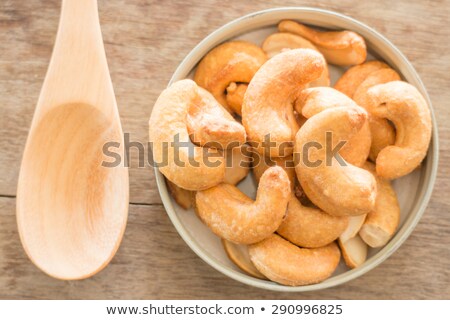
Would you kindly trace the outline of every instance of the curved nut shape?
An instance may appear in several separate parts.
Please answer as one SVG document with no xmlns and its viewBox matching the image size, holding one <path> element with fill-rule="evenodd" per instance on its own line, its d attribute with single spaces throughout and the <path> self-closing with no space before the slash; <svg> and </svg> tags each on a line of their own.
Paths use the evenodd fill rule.
<svg viewBox="0 0 450 320">
<path fill-rule="evenodd" d="M 266 53 L 269 58 L 271 58 L 276 55 L 287 49 L 291 49 L 306 48 L 316 50 L 314 51 L 319 51 L 316 46 L 315 46 L 309 41 L 300 36 L 294 34 L 288 33 L 279 32 L 268 36 L 264 41 L 262 45 L 262 48 Z M 330 78 L 327 64 L 320 78 L 310 83 L 310 86 L 313 87 L 330 86 Z"/>
<path fill-rule="evenodd" d="M 306 285 L 320 282 L 330 277 L 338 265 L 340 258 L 340 252 L 336 243 L 332 243 L 324 247 L 311 249 L 300 248 L 277 235 L 274 234 L 266 239 L 258 243 L 249 246 L 249 252 L 251 260 L 259 271 L 271 280 L 281 284 L 292 286 Z"/>
<path fill-rule="evenodd" d="M 294 244 L 301 247 L 314 248 L 325 246 L 338 238 L 346 228 L 348 224 L 348 217 L 344 217 L 332 216 L 319 209 L 303 206 L 296 196 L 292 195 L 289 202 L 286 217 L 278 229 L 277 233 Z"/>
<path fill-rule="evenodd" d="M 396 193 L 392 187 L 390 181 L 382 178 L 375 174 L 375 165 L 368 163 L 363 167 L 375 175 L 377 182 L 377 195 L 374 210 L 369 213 L 359 233 L 359 234 L 366 244 L 374 248 L 384 246 L 391 238 L 397 229 L 400 219 L 400 209 Z"/>
<path fill-rule="evenodd" d="M 225 151 L 226 165 L 224 183 L 235 185 L 237 184 L 247 176 L 250 170 L 251 157 L 247 154 L 245 150 L 245 146 L 234 148 Z"/>
<path fill-rule="evenodd" d="M 258 188 L 256 202 L 250 199 L 234 186 L 226 184 L 221 184 L 207 190 L 197 192 L 196 198 L 197 212 L 202 221 L 217 235 L 222 238 L 238 244 L 251 244 L 262 240 L 274 233 L 281 223 L 285 215 L 290 193 L 290 183 L 286 173 L 282 168 L 276 167 L 272 167 L 265 172 L 262 177 Z"/>
<path fill-rule="evenodd" d="M 233 82 L 227 87 L 226 92 L 226 100 L 229 107 L 230 108 L 236 113 L 241 116 L 242 114 L 242 106 L 245 93 L 248 87 L 248 84 L 242 83 L 237 84 Z"/>
<path fill-rule="evenodd" d="M 244 102 L 242 110 L 242 120 L 250 141 L 257 143 L 256 150 L 266 156 L 274 157 L 287 156 L 292 153 L 293 140 L 299 128 L 293 109 L 293 104 L 303 86 L 317 79 L 322 74 L 325 64 L 323 57 L 315 51 L 310 49 L 294 49 L 277 55 L 265 63 L 257 72 L 250 83 L 244 98 Z M 268 134 L 273 145 L 267 155 L 263 144 Z"/>
<path fill-rule="evenodd" d="M 261 48 L 249 42 L 241 41 L 231 41 L 222 44 L 211 50 L 200 62 L 195 72 L 194 79 L 197 84 L 211 92 L 218 102 L 230 111 L 226 100 L 225 91 L 231 82 L 236 82 L 249 83 L 255 73 L 267 60 L 267 56 Z"/>
<path fill-rule="evenodd" d="M 386 119 L 378 118 L 369 115 L 369 124 L 372 136 L 372 146 L 370 151 L 371 159 L 375 160 L 380 150 L 394 143 L 395 139 L 395 131 L 391 124 Z M 400 80 L 400 75 L 392 69 L 388 68 L 383 68 L 369 74 L 363 82 L 359 85 L 354 94 L 353 98 L 356 103 L 362 107 L 366 108 L 367 101 L 367 91 L 375 85 L 386 83 L 393 81 Z"/>
<path fill-rule="evenodd" d="M 235 244 L 229 241 L 222 239 L 222 244 L 227 255 L 232 262 L 242 270 L 248 274 L 254 277 L 265 280 L 267 279 L 263 274 L 258 271 L 250 259 L 248 251 L 248 246 Z"/>
<path fill-rule="evenodd" d="M 350 31 L 333 31 L 321 32 L 305 26 L 294 21 L 285 20 L 279 23 L 278 28 L 280 32 L 288 32 L 302 36 L 313 43 L 325 57 L 325 58 L 329 63 L 337 65 L 353 65 L 363 63 L 366 59 L 367 53 L 365 41 L 361 36 L 354 32 Z"/>
<path fill-rule="evenodd" d="M 207 90 L 200 87 L 198 89 L 199 97 L 189 105 L 186 123 L 189 135 L 192 141 L 196 144 L 202 146 L 208 146 L 221 149 L 233 148 L 246 142 L 246 135 L 244 127 L 233 118 L 231 114 L 224 109 Z"/>
<path fill-rule="evenodd" d="M 356 235 L 356 236 L 344 242 L 339 238 L 339 245 L 341 249 L 344 260 L 347 266 L 352 269 L 357 267 L 363 264 L 366 260 L 368 251 L 368 247 L 366 243 L 362 240 L 360 236 Z"/>
<path fill-rule="evenodd" d="M 331 108 L 348 106 L 349 107 L 359 107 L 354 101 L 335 89 L 327 87 L 320 87 L 318 88 L 312 88 L 303 90 L 296 102 L 295 107 L 296 111 L 304 116 L 304 117 L 309 118 L 318 113 L 326 109 Z M 359 167 L 365 163 L 369 155 L 372 139 L 368 120 L 366 121 L 357 135 L 351 138 L 342 149 L 340 153 L 343 158 L 350 163 Z"/>
<path fill-rule="evenodd" d="M 358 87 L 367 77 L 371 73 L 380 69 L 389 68 L 389 66 L 383 62 L 375 60 L 371 61 L 368 61 L 350 68 L 340 77 L 334 86 L 335 89 L 343 93 L 349 97 L 353 98 L 355 92 Z"/>
<path fill-rule="evenodd" d="M 395 179 L 408 174 L 418 167 L 426 155 L 430 143 L 432 126 L 431 119 L 430 110 L 425 100 L 418 90 L 413 86 L 405 82 L 399 81 L 395 81 L 375 86 L 369 89 L 367 94 L 368 98 L 367 110 L 375 117 L 386 118 L 392 121 L 396 128 L 396 138 L 395 145 L 386 147 L 380 151 L 376 160 L 376 171 L 379 176 L 388 179 Z"/>
<path fill-rule="evenodd" d="M 184 147 L 175 149 L 176 140 L 185 145 L 191 143 L 186 125 L 186 119 L 190 105 L 201 99 L 197 85 L 191 80 L 181 80 L 174 83 L 160 94 L 153 108 L 149 123 L 149 129 L 150 141 L 152 145 L 153 156 L 155 163 L 163 164 L 159 167 L 160 172 L 169 180 L 184 189 L 191 190 L 200 190 L 212 187 L 222 182 L 225 174 L 225 165 L 223 156 L 219 155 L 214 157 L 208 155 L 215 154 L 213 150 L 206 149 L 199 147 L 193 147 L 193 152 L 189 152 L 188 148 Z M 211 162 L 216 162 L 215 166 L 209 166 L 205 159 Z M 174 157 L 177 152 L 179 157 Z M 209 154 L 204 153 L 210 150 Z"/>
<path fill-rule="evenodd" d="M 337 107 L 322 111 L 309 119 L 296 134 L 295 155 L 301 155 L 296 164 L 296 170 L 297 176 L 305 193 L 312 202 L 327 213 L 339 216 L 366 214 L 373 209 L 376 195 L 376 182 L 372 174 L 365 170 L 352 165 L 341 159 L 343 165 L 331 154 L 331 150 L 339 143 L 350 139 L 359 132 L 367 119 L 367 113 L 361 107 Z M 326 132 L 332 133 L 332 145 L 327 145 L 326 138 Z M 306 148 L 315 142 L 315 147 Z"/>
<path fill-rule="evenodd" d="M 195 192 L 183 189 L 166 179 L 166 183 L 168 187 L 170 193 L 176 202 L 179 206 L 186 210 L 192 207 L 193 203 L 195 200 Z"/>
</svg>

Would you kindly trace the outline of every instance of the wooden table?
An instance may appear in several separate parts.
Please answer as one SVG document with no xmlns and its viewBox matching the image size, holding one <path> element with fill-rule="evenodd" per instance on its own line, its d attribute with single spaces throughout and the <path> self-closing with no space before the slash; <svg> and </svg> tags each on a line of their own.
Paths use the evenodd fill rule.
<svg viewBox="0 0 450 320">
<path fill-rule="evenodd" d="M 239 299 L 333 299 L 450 298 L 450 106 L 450 38 L 448 31 L 450 20 L 450 1 L 392 1 L 388 0 L 374 1 L 335 0 L 323 1 L 278 0 L 254 1 L 222 1 L 218 0 L 162 1 L 129 0 L 99 1 L 100 17 L 107 56 L 124 129 L 131 134 L 131 139 L 143 142 L 147 141 L 147 122 L 154 102 L 182 58 L 205 36 L 228 21 L 253 11 L 280 6 L 310 5 L 333 10 L 349 15 L 373 27 L 385 35 L 406 54 L 421 76 L 430 94 L 438 120 L 440 135 L 440 169 L 433 196 L 426 212 L 413 234 L 397 252 L 378 268 L 347 284 L 319 292 L 291 294 L 276 293 L 252 288 L 229 279 L 211 268 L 193 253 L 179 236 L 166 215 L 159 196 L 151 168 L 139 168 L 135 150 L 131 153 L 129 221 L 121 247 L 110 265 L 96 276 L 86 280 L 69 282 L 52 279 L 41 272 L 28 260 L 21 246 L 15 221 L 15 197 L 20 161 L 35 106 L 48 64 L 56 34 L 60 8 L 60 0 L 2 0 L 0 4 L 0 223 L 0 298 L 123 299 L 176 299 L 181 298 L 200 299 L 204 298 Z"/>
</svg>

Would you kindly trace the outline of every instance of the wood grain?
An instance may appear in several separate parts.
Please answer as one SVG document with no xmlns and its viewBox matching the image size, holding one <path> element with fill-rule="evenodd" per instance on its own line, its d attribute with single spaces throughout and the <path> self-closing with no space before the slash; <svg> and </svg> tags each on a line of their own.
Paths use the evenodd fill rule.
<svg viewBox="0 0 450 320">
<path fill-rule="evenodd" d="M 412 62 L 428 89 L 438 121 L 440 137 L 440 167 L 435 189 L 427 211 L 410 238 L 390 259 L 366 275 L 340 287 L 306 294 L 283 294 L 254 289 L 226 278 L 200 260 L 182 241 L 166 216 L 157 191 L 152 170 L 148 168 L 138 168 L 137 148 L 131 149 L 130 198 L 130 218 L 124 240 L 118 254 L 104 271 L 90 279 L 74 282 L 65 282 L 52 279 L 36 269 L 25 256 L 18 237 L 15 219 L 15 198 L 20 161 L 34 109 L 49 61 L 56 33 L 60 10 L 60 0 L 2 0 L 0 6 L 0 191 L 0 298 L 55 298 L 80 299 L 137 298 L 156 299 L 201 298 L 298 299 L 321 298 L 357 299 L 450 298 L 450 225 L 448 217 L 450 210 L 450 111 L 448 105 L 450 98 L 450 44 L 448 40 L 448 26 L 450 22 L 450 0 L 420 1 L 372 1 L 334 0 L 320 1 L 277 0 L 259 1 L 193 1 L 99 0 L 100 18 L 108 61 L 124 131 L 130 133 L 131 139 L 147 144 L 147 122 L 154 102 L 178 64 L 193 47 L 208 34 L 225 23 L 253 11 L 281 6 L 314 6 L 337 11 L 351 16 L 375 28 L 389 38 Z"/>
</svg>

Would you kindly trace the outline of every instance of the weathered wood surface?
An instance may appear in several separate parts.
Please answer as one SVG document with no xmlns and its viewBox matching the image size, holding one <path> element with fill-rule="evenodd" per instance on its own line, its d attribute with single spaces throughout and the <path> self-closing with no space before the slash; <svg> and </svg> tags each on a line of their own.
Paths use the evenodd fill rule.
<svg viewBox="0 0 450 320">
<path fill-rule="evenodd" d="M 122 246 L 109 267 L 91 279 L 74 282 L 64 282 L 49 278 L 32 265 L 21 248 L 15 221 L 15 197 L 20 160 L 34 109 L 50 57 L 59 19 L 60 1 L 16 0 L 3 0 L 0 4 L 0 167 L 0 298 L 96 298 L 100 299 L 115 298 L 194 298 L 291 298 L 295 299 L 324 298 L 350 299 L 355 298 L 450 298 L 450 196 L 450 107 L 450 45 L 448 31 L 450 20 L 450 0 L 436 1 L 303 1 L 292 0 L 274 1 L 155 1 L 135 0 L 99 1 L 100 18 L 107 56 L 124 129 L 131 134 L 131 139 L 147 143 L 147 123 L 154 101 L 183 57 L 205 36 L 228 21 L 250 12 L 274 7 L 308 5 L 334 10 L 351 16 L 373 27 L 384 34 L 405 53 L 420 74 L 430 94 L 438 120 L 440 135 L 440 165 L 438 179 L 429 207 L 414 233 L 394 255 L 380 266 L 362 277 L 340 287 L 306 294 L 281 294 L 251 288 L 226 278 L 201 261 L 181 240 L 164 212 L 151 168 L 139 168 L 136 150 L 131 151 L 132 160 L 130 172 L 130 219 Z"/>
</svg>

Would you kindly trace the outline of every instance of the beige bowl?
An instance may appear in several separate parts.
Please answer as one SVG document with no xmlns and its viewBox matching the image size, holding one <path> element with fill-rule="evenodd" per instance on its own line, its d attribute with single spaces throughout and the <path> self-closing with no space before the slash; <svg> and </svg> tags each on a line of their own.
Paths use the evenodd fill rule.
<svg viewBox="0 0 450 320">
<path fill-rule="evenodd" d="M 319 284 L 295 287 L 284 286 L 267 280 L 256 279 L 244 273 L 231 262 L 224 251 L 219 238 L 212 233 L 197 217 L 192 211 L 187 211 L 179 207 L 170 196 L 162 174 L 155 168 L 156 179 L 161 197 L 170 219 L 183 239 L 197 255 L 214 268 L 233 279 L 252 286 L 277 291 L 296 292 L 322 289 L 338 285 L 356 278 L 374 268 L 395 252 L 411 233 L 424 212 L 430 197 L 436 176 L 438 164 L 438 135 L 436 121 L 432 110 L 433 136 L 428 154 L 421 167 L 408 176 L 394 181 L 394 187 L 398 195 L 402 214 L 399 228 L 396 234 L 386 246 L 380 249 L 370 249 L 367 261 L 361 266 L 350 271 L 342 261 L 333 276 Z M 185 78 L 191 77 L 196 65 L 207 52 L 222 42 L 235 38 L 247 40 L 260 45 L 266 36 L 276 31 L 276 24 L 283 19 L 291 19 L 315 26 L 333 29 L 346 29 L 355 31 L 364 37 L 371 56 L 384 60 L 401 74 L 404 79 L 419 89 L 431 107 L 431 103 L 424 86 L 410 62 L 395 46 L 379 33 L 367 26 L 349 17 L 334 12 L 312 8 L 297 7 L 299 8 L 278 8 L 256 12 L 230 22 L 209 35 L 194 48 L 180 64 L 169 83 Z M 249 196 L 255 196 L 255 186 L 251 177 L 247 177 L 238 187 Z M 346 70 L 332 66 L 331 71 L 332 84 Z"/>
</svg>

